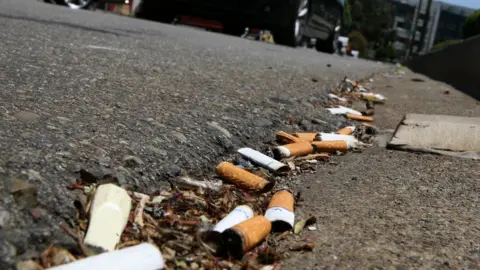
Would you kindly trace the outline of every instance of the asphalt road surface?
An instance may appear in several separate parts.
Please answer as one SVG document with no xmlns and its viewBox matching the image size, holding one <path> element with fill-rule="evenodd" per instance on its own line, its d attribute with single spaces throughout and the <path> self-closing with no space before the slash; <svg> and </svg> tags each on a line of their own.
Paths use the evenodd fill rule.
<svg viewBox="0 0 480 270">
<path fill-rule="evenodd" d="M 317 130 L 328 131 L 341 127 L 345 122 L 343 118 L 330 116 L 315 106 L 324 103 L 326 91 L 345 76 L 355 79 L 388 69 L 388 65 L 318 53 L 313 50 L 288 48 L 189 28 L 142 21 L 101 12 L 76 11 L 31 0 L 2 0 L 0 4 L 0 150 L 0 258 L 6 263 L 35 256 L 52 242 L 66 243 L 72 240 L 56 227 L 59 222 L 70 219 L 75 211 L 72 205 L 73 194 L 66 188 L 75 178 L 74 172 L 82 168 L 92 171 L 116 171 L 125 183 L 141 191 L 152 192 L 167 184 L 164 180 L 183 171 L 198 177 L 211 175 L 216 164 L 243 145 L 260 149 L 279 130 Z M 304 233 L 315 237 L 317 246 L 315 252 L 286 254 L 285 269 L 349 268 L 354 269 L 450 269 L 455 268 L 478 269 L 480 265 L 480 210 L 478 203 L 480 169 L 478 162 L 442 157 L 387 151 L 381 148 L 372 148 L 362 153 L 335 158 L 339 165 L 321 167 L 318 173 L 299 182 L 307 203 L 296 215 L 314 214 L 318 219 L 317 230 Z M 427 79 L 422 83 L 389 80 L 375 76 L 376 90 L 393 100 L 377 112 L 380 127 L 392 129 L 404 113 L 416 112 L 479 116 L 479 103 L 446 86 L 433 83 Z M 34 211 L 21 209 L 10 194 L 11 180 L 25 177 L 38 188 L 40 205 Z M 287 124 L 291 116 L 296 117 L 298 125 Z"/>
</svg>

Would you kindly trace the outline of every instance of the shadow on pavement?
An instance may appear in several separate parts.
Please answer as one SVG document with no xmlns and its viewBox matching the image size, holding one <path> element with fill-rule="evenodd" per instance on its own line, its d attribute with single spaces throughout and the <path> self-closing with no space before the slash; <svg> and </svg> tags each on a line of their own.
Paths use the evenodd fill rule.
<svg viewBox="0 0 480 270">
<path fill-rule="evenodd" d="M 432 79 L 446 83 L 474 98 L 480 101 L 480 71 L 479 67 L 480 59 L 480 36 L 476 36 L 459 43 L 448 47 L 443 50 L 414 58 L 403 63 L 412 71 L 426 75 Z"/>
</svg>

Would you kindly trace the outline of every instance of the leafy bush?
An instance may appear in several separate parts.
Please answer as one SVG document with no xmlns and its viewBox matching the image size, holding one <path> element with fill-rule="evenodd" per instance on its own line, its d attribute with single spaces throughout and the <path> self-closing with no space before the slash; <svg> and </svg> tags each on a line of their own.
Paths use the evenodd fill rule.
<svg viewBox="0 0 480 270">
<path fill-rule="evenodd" d="M 465 39 L 475 36 L 480 34 L 480 10 L 477 10 L 477 11 L 467 18 L 463 26 L 463 35 Z"/>
<path fill-rule="evenodd" d="M 431 52 L 434 52 L 442 50 L 447 47 L 457 43 L 461 41 L 459 40 L 449 40 L 445 41 L 438 43 L 432 47 Z"/>
<path fill-rule="evenodd" d="M 389 45 L 382 46 L 377 49 L 375 54 L 375 58 L 378 60 L 386 60 L 393 61 L 396 57 L 396 51 L 395 47 L 391 44 L 387 44 Z"/>
<path fill-rule="evenodd" d="M 349 34 L 348 39 L 349 37 L 349 44 L 351 49 L 359 52 L 359 57 L 363 58 L 367 58 L 368 56 L 368 43 L 367 39 L 363 36 L 363 34 L 358 31 L 354 31 Z"/>
</svg>

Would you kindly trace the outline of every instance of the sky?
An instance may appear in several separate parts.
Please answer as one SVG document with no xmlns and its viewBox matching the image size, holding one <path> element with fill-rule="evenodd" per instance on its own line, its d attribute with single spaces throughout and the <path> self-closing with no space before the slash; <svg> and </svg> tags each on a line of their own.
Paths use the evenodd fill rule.
<svg viewBox="0 0 480 270">
<path fill-rule="evenodd" d="M 475 9 L 480 9 L 480 0 L 440 0 L 443 2 L 449 3 L 451 4 L 463 6 Z"/>
</svg>

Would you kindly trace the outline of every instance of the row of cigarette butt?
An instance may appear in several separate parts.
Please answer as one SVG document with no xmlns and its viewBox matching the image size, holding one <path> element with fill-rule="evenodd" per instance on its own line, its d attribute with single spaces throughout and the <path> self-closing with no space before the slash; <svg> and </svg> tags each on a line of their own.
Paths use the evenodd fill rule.
<svg viewBox="0 0 480 270">
<path fill-rule="evenodd" d="M 334 101 L 338 103 L 348 103 L 349 100 L 347 98 L 340 96 L 335 93 L 348 97 L 356 99 L 360 99 L 367 102 L 367 111 L 361 112 L 345 106 L 338 105 L 334 108 L 328 108 L 327 110 L 332 114 L 341 115 L 345 115 L 349 119 L 358 121 L 373 122 L 373 105 L 370 103 L 385 103 L 387 99 L 383 95 L 370 92 L 371 91 L 358 83 L 347 78 L 345 78 L 342 87 L 338 90 L 332 90 L 332 93 L 328 94 L 329 99 Z"/>
<path fill-rule="evenodd" d="M 56 270 L 105 269 L 123 269 L 128 270 L 137 269 L 146 270 L 163 269 L 165 265 L 161 252 L 155 245 L 145 243 L 117 250 L 115 249 L 128 222 L 132 204 L 131 194 L 124 189 L 114 184 L 105 184 L 97 186 L 90 210 L 90 217 L 87 231 L 83 242 L 86 247 L 99 248 L 106 252 L 52 268 Z M 267 209 L 263 215 L 255 215 L 252 209 L 246 205 L 238 206 L 220 221 L 216 225 L 208 234 L 207 238 L 216 242 L 217 252 L 239 259 L 249 250 L 264 240 L 271 231 L 284 231 L 293 229 L 295 218 L 294 209 L 294 199 L 291 193 L 285 190 L 280 190 L 273 195 Z M 312 155 L 328 158 L 331 153 L 344 152 L 361 144 L 352 134 L 357 127 L 349 126 L 332 133 L 295 133 L 291 134 L 281 131 L 276 134 L 276 139 L 283 144 L 273 148 L 274 158 L 250 148 L 242 148 L 238 150 L 239 154 L 253 163 L 275 173 L 287 172 L 292 169 L 292 165 L 283 163 L 283 159 Z M 233 184 L 242 189 L 259 192 L 266 192 L 272 190 L 275 183 L 228 162 L 224 161 L 218 164 L 216 168 L 216 174 L 222 179 Z"/>
</svg>

